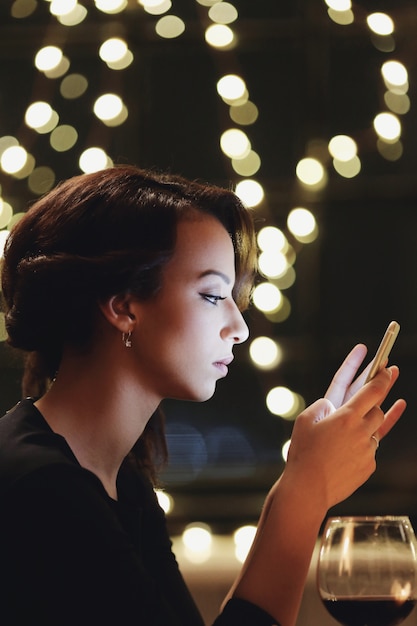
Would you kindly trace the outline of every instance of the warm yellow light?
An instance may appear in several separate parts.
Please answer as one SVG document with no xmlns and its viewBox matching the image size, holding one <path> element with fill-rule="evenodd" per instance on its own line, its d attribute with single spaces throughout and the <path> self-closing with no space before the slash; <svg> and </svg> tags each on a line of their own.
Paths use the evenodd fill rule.
<svg viewBox="0 0 417 626">
<path fill-rule="evenodd" d="M 127 0 L 94 0 L 96 7 L 101 11 L 108 14 L 116 14 L 122 12 L 126 8 L 128 3 Z"/>
<path fill-rule="evenodd" d="M 168 15 L 159 19 L 155 27 L 156 32 L 160 37 L 169 39 L 179 37 L 185 30 L 185 24 L 183 20 L 178 17 L 174 15 Z"/>
<path fill-rule="evenodd" d="M 196 522 L 188 525 L 185 529 L 182 535 L 182 541 L 185 547 L 185 555 L 190 561 L 198 563 L 204 562 L 210 558 L 212 547 L 212 535 L 210 527 L 206 524 L 200 522 Z"/>
<path fill-rule="evenodd" d="M 309 158 L 304 158 L 299 161 L 296 167 L 296 174 L 299 180 L 306 185 L 313 186 L 317 185 L 322 182 L 325 176 L 325 172 L 322 164 L 318 160 L 314 158 L 308 157 Z"/>
<path fill-rule="evenodd" d="M 31 128 L 35 129 L 40 128 L 46 125 L 51 119 L 53 114 L 53 110 L 49 103 L 41 101 L 38 101 L 31 104 L 27 109 L 25 115 L 25 121 L 27 125 Z"/>
<path fill-rule="evenodd" d="M 237 100 L 242 97 L 246 90 L 246 85 L 244 80 L 240 76 L 233 74 L 229 74 L 222 77 L 217 83 L 217 91 L 221 97 L 229 101 Z"/>
<path fill-rule="evenodd" d="M 10 147 L 19 145 L 19 142 L 16 137 L 11 136 L 8 135 L 0 137 L 0 156 L 6 149 Z"/>
<path fill-rule="evenodd" d="M 239 182 L 236 186 L 235 192 L 240 198 L 244 204 L 248 207 L 254 207 L 261 203 L 264 197 L 264 191 L 262 186 L 259 182 L 252 179 L 244 179 Z"/>
<path fill-rule="evenodd" d="M 234 22 L 238 17 L 238 11 L 233 4 L 223 1 L 215 4 L 210 8 L 208 14 L 210 19 L 214 22 L 221 24 L 228 24 Z"/>
<path fill-rule="evenodd" d="M 70 12 L 66 14 L 61 16 L 57 16 L 58 21 L 62 24 L 66 26 L 75 26 L 79 24 L 86 18 L 87 14 L 87 9 L 82 5 L 77 3 L 74 9 Z"/>
<path fill-rule="evenodd" d="M 103 42 L 99 49 L 99 55 L 102 60 L 106 62 L 114 62 L 119 60 L 123 58 L 127 52 L 128 48 L 126 41 L 118 37 L 112 37 Z"/>
<path fill-rule="evenodd" d="M 391 35 L 394 31 L 394 23 L 390 16 L 384 13 L 380 12 L 376 12 L 367 16 L 366 20 L 369 28 L 376 34 L 383 36 Z"/>
<path fill-rule="evenodd" d="M 35 159 L 33 155 L 29 153 L 27 153 L 26 161 L 22 167 L 11 174 L 16 178 L 21 180 L 28 177 L 34 169 L 36 164 Z M 13 218 L 11 222 L 13 222 Z"/>
<path fill-rule="evenodd" d="M 285 274 L 274 280 L 274 284 L 281 290 L 289 289 L 295 282 L 296 278 L 296 273 L 293 266 L 289 265 L 285 273 Z"/>
<path fill-rule="evenodd" d="M 250 125 L 256 122 L 259 114 L 258 108 L 253 102 L 246 100 L 245 102 L 237 104 L 232 104 L 229 111 L 231 119 L 237 123 L 243 125 Z"/>
<path fill-rule="evenodd" d="M 21 146 L 11 146 L 3 151 L 1 155 L 0 162 L 1 169 L 5 172 L 9 174 L 15 174 L 24 168 L 28 158 L 28 154 L 26 150 Z"/>
<path fill-rule="evenodd" d="M 78 138 L 78 134 L 75 128 L 69 125 L 60 125 L 55 128 L 52 132 L 50 136 L 50 143 L 52 148 L 58 152 L 64 152 L 70 150 L 76 143 Z"/>
<path fill-rule="evenodd" d="M 200 523 L 195 523 L 187 526 L 183 533 L 182 538 L 184 545 L 188 548 L 192 550 L 198 552 L 207 549 L 211 545 L 212 541 L 212 535 L 210 529 L 207 525 Z"/>
<path fill-rule="evenodd" d="M 62 81 L 60 87 L 60 92 L 62 96 L 67 99 L 76 99 L 84 94 L 88 87 L 88 81 L 83 75 L 74 73 L 66 76 Z"/>
<path fill-rule="evenodd" d="M 361 161 L 357 155 L 348 161 L 341 161 L 337 159 L 333 159 L 333 166 L 337 173 L 343 177 L 348 178 L 352 178 L 356 176 L 360 173 L 361 169 Z"/>
<path fill-rule="evenodd" d="M 331 155 L 341 161 L 348 161 L 354 157 L 357 153 L 357 145 L 355 141 L 349 136 L 345 135 L 337 135 L 332 138 L 328 144 L 328 148 Z"/>
<path fill-rule="evenodd" d="M 32 14 L 36 10 L 38 5 L 37 0 L 15 0 L 12 5 L 10 9 L 10 13 L 13 18 L 18 19 L 22 19 L 27 17 Z"/>
<path fill-rule="evenodd" d="M 103 149 L 96 147 L 92 147 L 85 150 L 81 155 L 79 159 L 79 166 L 81 170 L 85 173 L 89 173 L 98 171 L 106 168 L 112 165 L 112 162 L 110 158 Z"/>
<path fill-rule="evenodd" d="M 100 96 L 95 102 L 93 108 L 95 115 L 100 119 L 104 121 L 113 119 L 119 116 L 123 109 L 123 101 L 117 94 L 108 93 Z"/>
<path fill-rule="evenodd" d="M 398 160 L 402 157 L 403 153 L 403 146 L 401 141 L 399 140 L 393 143 L 388 143 L 378 138 L 377 143 L 377 148 L 382 157 L 389 161 L 394 162 Z"/>
<path fill-rule="evenodd" d="M 387 91 L 384 95 L 384 99 L 385 103 L 390 110 L 394 113 L 400 115 L 404 115 L 409 111 L 411 106 L 410 99 L 407 94 L 403 94 L 395 93 L 392 91 Z"/>
<path fill-rule="evenodd" d="M 37 195 L 41 195 L 46 193 L 51 190 L 55 183 L 56 177 L 54 171 L 50 168 L 46 166 L 41 166 L 36 168 L 35 168 L 29 176 L 28 181 L 28 186 L 31 191 Z"/>
<path fill-rule="evenodd" d="M 59 64 L 52 68 L 44 70 L 44 75 L 51 79 L 61 78 L 68 70 L 70 66 L 70 62 L 68 58 L 63 55 L 59 63 Z"/>
<path fill-rule="evenodd" d="M 159 504 L 165 513 L 165 514 L 169 514 L 173 509 L 174 502 L 172 496 L 171 496 L 165 491 L 160 489 L 156 489 L 155 491 L 158 501 Z"/>
<path fill-rule="evenodd" d="M 140 3 L 148 14 L 155 15 L 161 15 L 167 12 L 171 9 L 172 5 L 171 0 L 140 0 L 139 4 Z"/>
<path fill-rule="evenodd" d="M 381 138 L 386 141 L 396 141 L 401 135 L 401 123 L 398 117 L 391 113 L 380 113 L 375 117 L 373 122 L 374 128 L 377 134 Z"/>
<path fill-rule="evenodd" d="M 282 457 L 285 462 L 287 461 L 289 451 L 291 443 L 291 440 L 287 440 L 283 445 L 281 451 Z"/>
<path fill-rule="evenodd" d="M 392 60 L 384 63 L 381 68 L 381 72 L 384 80 L 389 88 L 391 86 L 396 87 L 400 87 L 408 84 L 408 72 L 405 66 L 399 61 Z"/>
<path fill-rule="evenodd" d="M 251 149 L 250 141 L 246 133 L 239 129 L 232 128 L 223 132 L 220 139 L 220 146 L 225 155 L 231 158 L 243 158 L 248 155 Z"/>
<path fill-rule="evenodd" d="M 124 69 L 132 63 L 133 59 L 133 54 L 128 48 L 127 42 L 122 37 L 111 37 L 103 42 L 99 49 L 99 57 L 107 64 L 110 69 L 119 70 Z"/>
<path fill-rule="evenodd" d="M 271 369 L 277 366 L 282 360 L 283 355 L 280 346 L 272 338 L 265 336 L 260 336 L 252 340 L 249 349 L 250 356 L 255 365 L 263 369 Z"/>
<path fill-rule="evenodd" d="M 2 199 L 0 199 L 0 229 L 3 229 L 8 226 L 13 215 L 13 210 L 11 205 L 7 202 Z"/>
<path fill-rule="evenodd" d="M 244 562 L 250 549 L 256 534 L 256 526 L 252 525 L 245 525 L 236 530 L 233 536 L 235 547 L 235 555 L 237 560 L 242 563 Z"/>
<path fill-rule="evenodd" d="M 35 65 L 37 69 L 41 71 L 45 71 L 52 70 L 59 65 L 63 57 L 62 51 L 59 47 L 50 45 L 51 46 L 46 46 L 39 50 L 35 57 Z"/>
<path fill-rule="evenodd" d="M 77 0 L 51 0 L 49 9 L 51 14 L 57 16 L 63 16 L 71 13 L 76 8 L 77 4 Z"/>
<path fill-rule="evenodd" d="M 134 59 L 133 53 L 129 50 L 127 50 L 124 56 L 116 61 L 109 61 L 108 60 L 107 65 L 110 69 L 119 71 L 120 70 L 126 69 L 132 63 Z"/>
<path fill-rule="evenodd" d="M 205 34 L 205 39 L 207 43 L 213 47 L 218 48 L 225 48 L 230 46 L 234 41 L 234 34 L 232 29 L 226 25 L 220 24 L 213 24 L 206 29 Z"/>
<path fill-rule="evenodd" d="M 325 2 L 329 8 L 334 10 L 337 11 L 343 12 L 348 11 L 352 8 L 351 0 L 325 0 Z"/>
<path fill-rule="evenodd" d="M 336 23 L 340 25 L 345 26 L 352 24 L 354 21 L 354 16 L 353 12 L 349 9 L 344 11 L 335 10 L 331 8 L 328 9 L 328 14 L 331 20 Z"/>
<path fill-rule="evenodd" d="M 278 386 L 271 389 L 268 393 L 266 399 L 267 408 L 268 408 L 270 412 L 283 418 L 292 417 L 297 406 L 297 401 L 296 396 L 289 388 L 282 386 Z"/>
<path fill-rule="evenodd" d="M 0 258 L 3 256 L 5 244 L 9 234 L 9 230 L 1 230 L 0 233 Z M 6 338 L 6 337 L 4 333 L 2 334 L 3 338 L 3 342 Z M 3 321 L 4 323 L 4 319 L 3 317 Z"/>
<path fill-rule="evenodd" d="M 279 228 L 272 226 L 266 226 L 259 230 L 257 237 L 257 241 L 259 246 L 261 250 L 274 252 L 275 250 L 280 251 L 286 251 L 288 244 L 287 240 L 284 234 Z"/>
<path fill-rule="evenodd" d="M 274 284 L 267 282 L 263 282 L 256 286 L 253 293 L 253 303 L 258 309 L 264 312 L 270 312 L 277 311 L 281 306 L 283 297 L 279 289 Z"/>
<path fill-rule="evenodd" d="M 282 252 L 278 251 L 269 251 L 267 252 L 263 252 L 259 255 L 258 262 L 259 270 L 262 274 L 268 278 L 277 278 L 285 274 L 289 264 L 285 256 Z"/>
<path fill-rule="evenodd" d="M 256 174 L 260 168 L 261 164 L 261 160 L 258 154 L 251 149 L 247 155 L 240 159 L 236 158 L 231 161 L 233 169 L 241 176 L 247 177 Z"/>
<path fill-rule="evenodd" d="M 316 228 L 316 221 L 314 215 L 307 209 L 298 207 L 291 210 L 287 218 L 287 223 L 288 229 L 292 232 L 295 237 L 307 237 L 313 233 Z"/>
</svg>

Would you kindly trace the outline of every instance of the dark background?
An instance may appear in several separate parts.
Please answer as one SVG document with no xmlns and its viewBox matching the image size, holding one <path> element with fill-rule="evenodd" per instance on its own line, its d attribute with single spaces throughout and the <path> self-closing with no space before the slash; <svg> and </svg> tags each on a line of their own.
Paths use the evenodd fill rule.
<svg viewBox="0 0 417 626">
<path fill-rule="evenodd" d="M 292 424 L 270 414 L 265 405 L 265 396 L 270 387 L 281 384 L 299 392 L 308 404 L 322 395 L 338 365 L 355 342 L 365 342 L 373 353 L 389 320 L 398 319 L 402 328 L 391 359 L 403 370 L 392 396 L 403 395 L 408 401 L 407 413 L 379 449 L 377 474 L 334 512 L 358 514 L 397 513 L 417 518 L 417 299 L 416 112 L 417 6 L 414 0 L 359 2 L 354 4 L 355 23 L 340 27 L 329 19 L 324 1 L 301 0 L 284 3 L 274 0 L 236 0 L 240 19 L 233 25 L 239 44 L 230 51 L 214 51 L 203 41 L 208 11 L 193 0 L 174 0 L 171 12 L 179 15 L 186 22 L 186 33 L 174 40 L 163 40 L 154 33 L 156 19 L 132 1 L 121 15 L 101 14 L 90 0 L 82 2 L 89 12 L 86 21 L 75 27 L 63 27 L 50 15 L 46 0 L 38 0 L 35 12 L 20 21 L 10 16 L 11 1 L 0 3 L 0 135 L 14 135 L 36 158 L 38 164 L 54 168 L 57 181 L 78 173 L 78 155 L 89 145 L 101 145 L 116 162 L 129 162 L 145 167 L 156 167 L 229 187 L 240 180 L 218 148 L 220 134 L 234 123 L 229 119 L 228 108 L 217 95 L 215 84 L 223 74 L 235 72 L 243 76 L 260 116 L 246 131 L 263 164 L 255 177 L 265 188 L 265 200 L 254 211 L 258 226 L 273 224 L 285 230 L 289 209 L 301 204 L 314 212 L 320 232 L 315 243 L 297 247 L 296 282 L 286 293 L 293 311 L 286 321 L 275 325 L 253 308 L 246 315 L 253 337 L 267 333 L 281 342 L 286 355 L 281 365 L 272 372 L 260 372 L 249 362 L 248 345 L 240 347 L 228 378 L 220 382 L 214 399 L 201 405 L 167 402 L 165 406 L 172 464 L 163 477 L 168 491 L 176 498 L 172 525 L 199 518 L 222 530 L 238 522 L 255 521 L 266 491 L 282 469 L 281 445 L 290 437 Z M 404 154 L 397 162 L 385 161 L 377 151 L 372 121 L 377 113 L 385 109 L 380 64 L 392 58 L 402 61 L 409 71 L 411 110 L 402 117 Z M 334 134 L 350 134 L 357 141 L 363 170 L 355 179 L 344 179 L 329 168 L 329 183 L 319 195 L 304 191 L 296 182 L 295 167 L 315 140 L 328 141 Z M 27 129 L 22 118 L 30 101 L 48 99 L 60 115 L 60 122 L 74 124 L 80 136 L 72 151 L 59 154 L 52 152 L 48 137 Z M 33 60 L 38 49 L 48 43 L 62 46 L 71 63 L 70 71 L 87 75 L 90 87 L 81 98 L 66 102 L 59 94 L 59 79 L 50 80 L 34 69 Z M 3 412 L 19 399 L 20 361 L 0 343 L 0 407 Z M 99 93 L 115 90 L 120 92 L 130 112 L 124 125 L 108 129 L 93 115 L 92 104 Z M 98 59 L 98 47 L 112 34 L 125 37 L 136 59 L 132 65 L 122 72 L 111 71 Z M 384 53 L 375 46 L 364 19 L 374 10 L 389 12 L 396 25 L 394 51 Z M 25 182 L 0 172 L 1 195 L 19 212 L 34 199 Z"/>
</svg>

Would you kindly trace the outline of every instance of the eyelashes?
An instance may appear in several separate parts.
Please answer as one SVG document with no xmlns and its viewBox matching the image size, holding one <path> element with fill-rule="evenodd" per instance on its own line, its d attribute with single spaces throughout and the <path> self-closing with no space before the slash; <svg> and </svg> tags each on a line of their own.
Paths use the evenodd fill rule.
<svg viewBox="0 0 417 626">
<path fill-rule="evenodd" d="M 226 299 L 226 297 L 223 297 L 216 295 L 204 293 L 200 293 L 200 296 L 205 300 L 216 306 L 218 302 Z"/>
</svg>

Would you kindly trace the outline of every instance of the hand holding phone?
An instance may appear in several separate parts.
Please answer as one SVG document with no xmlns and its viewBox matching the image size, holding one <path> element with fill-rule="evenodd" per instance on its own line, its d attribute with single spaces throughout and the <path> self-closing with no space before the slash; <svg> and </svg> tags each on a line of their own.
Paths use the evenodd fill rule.
<svg viewBox="0 0 417 626">
<path fill-rule="evenodd" d="M 376 353 L 367 377 L 365 383 L 372 379 L 386 363 L 390 352 L 398 335 L 400 329 L 400 325 L 396 321 L 392 321 L 388 326 Z"/>
</svg>

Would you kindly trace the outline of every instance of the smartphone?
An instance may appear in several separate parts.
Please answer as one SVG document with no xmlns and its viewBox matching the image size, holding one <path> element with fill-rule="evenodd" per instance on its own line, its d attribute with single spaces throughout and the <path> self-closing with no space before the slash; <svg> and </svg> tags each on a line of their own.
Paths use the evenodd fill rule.
<svg viewBox="0 0 417 626">
<path fill-rule="evenodd" d="M 367 382 L 373 378 L 385 364 L 388 359 L 389 354 L 399 333 L 400 325 L 396 321 L 392 321 L 388 326 L 372 362 L 371 368 L 365 382 Z"/>
</svg>

